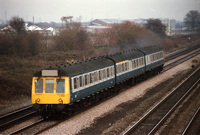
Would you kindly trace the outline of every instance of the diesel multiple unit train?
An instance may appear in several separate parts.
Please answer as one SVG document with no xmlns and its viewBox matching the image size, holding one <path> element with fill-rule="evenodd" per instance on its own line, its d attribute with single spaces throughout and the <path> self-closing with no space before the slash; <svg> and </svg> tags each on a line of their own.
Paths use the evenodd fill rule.
<svg viewBox="0 0 200 135">
<path fill-rule="evenodd" d="M 118 53 L 111 55 L 101 57 L 64 65 L 53 67 L 46 69 L 40 71 L 34 74 L 32 81 L 32 101 L 34 108 L 41 112 L 45 113 L 54 112 L 63 112 L 68 109 L 69 106 L 79 101 L 96 94 L 106 89 L 112 88 L 114 89 L 120 85 L 120 83 L 127 81 L 133 84 L 139 79 L 153 72 L 159 72 L 163 69 L 164 61 L 164 52 L 162 48 L 158 46 L 150 46 L 148 47 L 140 48 L 132 50 L 125 52 Z"/>
</svg>

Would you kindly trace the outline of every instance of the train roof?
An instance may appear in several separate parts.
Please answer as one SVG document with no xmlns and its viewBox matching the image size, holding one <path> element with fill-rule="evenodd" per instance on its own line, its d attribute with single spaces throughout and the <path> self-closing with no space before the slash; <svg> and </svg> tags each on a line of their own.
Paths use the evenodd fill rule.
<svg viewBox="0 0 200 135">
<path fill-rule="evenodd" d="M 141 48 L 138 48 L 138 50 L 140 50 L 146 54 L 146 55 L 157 52 L 162 51 L 163 51 L 163 48 L 159 46 L 153 45 L 155 46 L 149 46 Z"/>
<path fill-rule="evenodd" d="M 115 62 L 116 63 L 121 62 L 126 60 L 130 60 L 136 58 L 138 58 L 144 56 L 143 52 L 146 54 L 155 53 L 153 52 L 161 51 L 161 48 L 156 46 L 150 46 L 152 47 L 147 47 L 139 49 L 122 52 L 111 55 L 106 56 L 97 58 L 93 58 L 89 60 L 77 62 L 75 63 L 67 64 L 50 68 L 44 70 L 49 71 L 58 71 L 57 76 L 67 76 L 71 77 L 86 73 L 90 72 L 107 67 L 115 65 L 114 64 L 114 60 Z M 37 77 L 42 76 L 45 76 L 41 74 L 43 70 L 39 71 L 33 75 Z"/>
<path fill-rule="evenodd" d="M 50 68 L 44 70 L 58 70 L 58 76 L 68 76 L 70 77 L 85 73 L 86 73 L 99 69 L 111 66 L 114 64 L 113 61 L 110 60 L 104 57 L 100 57 L 98 58 L 94 58 L 89 60 L 83 61 L 78 62 L 64 65 L 51 68 Z M 38 72 L 33 76 L 42 76 L 42 71 L 38 71 L 40 72 Z"/>
<path fill-rule="evenodd" d="M 131 51 L 121 52 L 113 55 L 107 56 L 112 59 L 117 63 L 120 62 L 127 60 L 130 60 L 144 56 L 143 53 L 139 52 L 141 51 L 133 50 L 129 50 Z"/>
</svg>

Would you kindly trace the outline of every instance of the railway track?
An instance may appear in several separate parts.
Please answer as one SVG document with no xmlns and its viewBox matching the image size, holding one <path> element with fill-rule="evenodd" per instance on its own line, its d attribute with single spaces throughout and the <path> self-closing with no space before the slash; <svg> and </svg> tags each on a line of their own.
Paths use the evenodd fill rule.
<svg viewBox="0 0 200 135">
<path fill-rule="evenodd" d="M 200 80 L 199 76 L 200 72 L 200 68 L 197 70 L 191 75 L 187 78 L 171 92 L 166 96 L 150 110 L 141 118 L 133 125 L 123 133 L 123 135 L 140 134 L 154 134 L 157 130 L 176 108 L 188 95 L 199 82 Z"/>
<path fill-rule="evenodd" d="M 179 59 L 175 61 L 170 63 L 170 64 L 164 66 L 164 68 L 162 72 L 164 72 L 172 68 L 177 65 L 182 63 L 187 60 L 192 58 L 193 57 L 194 57 L 200 54 L 200 50 L 196 51 L 193 53 Z"/>
<path fill-rule="evenodd" d="M 183 55 L 188 53 L 199 48 L 200 48 L 200 44 L 197 44 L 197 45 L 190 47 L 181 51 L 179 51 L 170 55 L 165 58 L 165 60 L 166 62 L 176 58 Z"/>
<path fill-rule="evenodd" d="M 0 132 L 8 128 L 14 124 L 15 124 L 21 120 L 35 115 L 36 113 L 37 112 L 33 110 L 32 106 L 33 105 L 29 106 L 26 107 L 15 111 L 2 116 L 0 116 Z"/>
<path fill-rule="evenodd" d="M 200 119 L 200 106 L 196 111 L 191 119 L 188 123 L 183 132 L 182 131 L 182 135 L 191 135 L 194 134 L 192 135 L 199 134 L 200 134 L 199 124 L 200 125 L 199 123 Z"/>
<path fill-rule="evenodd" d="M 12 133 L 8 133 L 12 135 L 13 134 L 39 134 L 44 131 L 49 129 L 57 125 L 66 120 L 67 119 L 62 119 L 56 117 L 56 116 L 54 117 L 48 117 L 44 118 L 46 119 L 42 118 L 28 125 L 23 127 L 11 132 Z"/>
<path fill-rule="evenodd" d="M 26 130 L 44 121 L 43 117 L 42 119 L 38 120 L 39 121 L 33 122 L 33 123 L 19 129 L 14 131 L 11 133 L 9 133 L 10 135 L 15 134 L 21 133 Z"/>
</svg>

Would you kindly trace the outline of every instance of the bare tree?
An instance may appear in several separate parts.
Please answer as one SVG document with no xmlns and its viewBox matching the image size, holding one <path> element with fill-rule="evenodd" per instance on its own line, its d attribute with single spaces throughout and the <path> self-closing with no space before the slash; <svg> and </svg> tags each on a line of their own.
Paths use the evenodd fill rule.
<svg viewBox="0 0 200 135">
<path fill-rule="evenodd" d="M 17 33 L 25 33 L 25 23 L 23 19 L 18 17 L 19 16 L 15 16 L 13 17 L 12 17 L 10 21 L 10 25 L 15 29 Z"/>
<path fill-rule="evenodd" d="M 184 19 L 184 23 L 192 28 L 193 32 L 196 26 L 197 28 L 199 24 L 200 26 L 200 13 L 196 10 L 192 10 L 187 13 L 185 18 Z"/>
<path fill-rule="evenodd" d="M 150 19 L 147 21 L 146 28 L 149 29 L 160 36 L 165 36 L 166 26 L 164 24 L 163 25 L 159 19 Z"/>
</svg>

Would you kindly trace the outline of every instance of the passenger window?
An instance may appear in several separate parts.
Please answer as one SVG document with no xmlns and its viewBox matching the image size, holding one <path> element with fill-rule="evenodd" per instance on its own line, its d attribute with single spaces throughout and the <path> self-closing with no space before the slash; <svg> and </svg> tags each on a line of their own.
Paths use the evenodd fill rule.
<svg viewBox="0 0 200 135">
<path fill-rule="evenodd" d="M 105 75 L 105 79 L 107 79 L 107 71 L 108 70 L 104 69 Z"/>
<path fill-rule="evenodd" d="M 103 73 L 103 79 L 107 78 L 106 77 L 106 70 L 104 68 Z"/>
<path fill-rule="evenodd" d="M 119 72 L 119 65 L 116 66 L 117 70 L 117 75 Z"/>
<path fill-rule="evenodd" d="M 120 63 L 119 68 L 119 73 L 123 72 L 122 71 L 122 65 Z"/>
<path fill-rule="evenodd" d="M 74 83 L 74 89 L 78 88 L 77 87 L 77 83 L 76 78 L 73 79 Z"/>
<path fill-rule="evenodd" d="M 100 69 L 99 74 L 99 80 L 102 80 L 102 71 Z"/>
<path fill-rule="evenodd" d="M 107 77 L 110 77 L 110 70 L 111 69 L 107 68 Z"/>
<path fill-rule="evenodd" d="M 35 93 L 43 93 L 43 79 L 38 79 L 40 80 L 35 79 Z"/>
<path fill-rule="evenodd" d="M 83 80 L 81 75 L 79 78 L 79 86 L 82 87 L 83 85 Z"/>
<path fill-rule="evenodd" d="M 144 65 L 144 58 L 142 58 L 142 65 Z"/>
<path fill-rule="evenodd" d="M 94 82 L 97 82 L 98 80 L 98 76 L 97 72 L 94 72 Z"/>
<path fill-rule="evenodd" d="M 90 75 L 90 83 L 94 83 L 93 82 L 92 76 L 93 76 L 91 72 Z"/>
<path fill-rule="evenodd" d="M 125 63 L 125 70 L 127 71 L 129 68 L 129 63 Z"/>
<path fill-rule="evenodd" d="M 135 59 L 134 61 L 134 65 L 135 69 L 137 67 L 137 63 Z"/>
<path fill-rule="evenodd" d="M 139 58 L 138 60 L 138 66 L 142 65 L 141 64 L 141 62 Z"/>
<path fill-rule="evenodd" d="M 122 72 L 124 71 L 124 63 L 121 64 Z"/>
<path fill-rule="evenodd" d="M 115 75 L 114 74 L 114 68 L 112 67 L 110 68 L 111 72 L 111 76 Z"/>
<path fill-rule="evenodd" d="M 56 79 L 56 93 L 64 93 L 65 91 L 65 79 Z"/>
<path fill-rule="evenodd" d="M 54 89 L 54 79 L 46 79 L 45 84 L 46 84 L 45 91 L 47 93 L 53 93 Z"/>
<path fill-rule="evenodd" d="M 79 77 L 76 77 L 77 87 L 78 89 L 79 87 Z"/>
<path fill-rule="evenodd" d="M 88 78 L 87 77 L 89 76 L 85 75 L 84 77 L 85 83 L 85 85 L 88 85 Z"/>
</svg>

